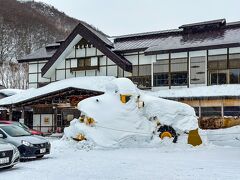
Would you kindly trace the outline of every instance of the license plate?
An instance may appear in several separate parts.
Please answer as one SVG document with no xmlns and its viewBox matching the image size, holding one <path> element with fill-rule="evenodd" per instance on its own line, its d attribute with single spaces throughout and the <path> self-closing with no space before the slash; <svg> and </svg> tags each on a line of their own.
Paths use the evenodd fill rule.
<svg viewBox="0 0 240 180">
<path fill-rule="evenodd" d="M 44 149 L 40 149 L 40 153 L 45 153 L 46 152 L 46 148 L 42 148 Z"/>
<path fill-rule="evenodd" d="M 9 157 L 5 157 L 7 158 L 0 158 L 0 164 L 4 164 L 9 163 Z"/>
</svg>

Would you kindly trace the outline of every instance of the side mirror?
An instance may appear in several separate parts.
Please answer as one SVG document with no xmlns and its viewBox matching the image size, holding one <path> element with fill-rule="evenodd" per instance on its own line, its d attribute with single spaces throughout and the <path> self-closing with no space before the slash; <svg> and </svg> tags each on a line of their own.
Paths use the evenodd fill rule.
<svg viewBox="0 0 240 180">
<path fill-rule="evenodd" d="M 2 138 L 4 138 L 3 134 L 0 134 L 0 138 L 4 139 Z"/>
</svg>

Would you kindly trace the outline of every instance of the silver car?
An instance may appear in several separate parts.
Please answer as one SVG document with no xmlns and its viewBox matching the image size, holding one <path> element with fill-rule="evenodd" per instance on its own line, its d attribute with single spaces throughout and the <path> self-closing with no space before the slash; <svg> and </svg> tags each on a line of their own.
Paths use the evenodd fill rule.
<svg viewBox="0 0 240 180">
<path fill-rule="evenodd" d="M 45 155 L 50 153 L 51 144 L 48 140 L 40 136 L 36 136 L 31 134 L 31 133 L 16 125 L 0 124 L 0 136 L 2 136 L 3 141 L 10 143 L 16 146 L 18 149 L 20 153 L 20 157 L 21 159 L 28 158 L 33 158 L 38 157 L 36 158 L 41 158 Z"/>
<path fill-rule="evenodd" d="M 5 142 L 1 140 L 0 141 L 0 168 L 10 168 L 17 164 L 19 162 L 20 156 L 18 149 L 13 145 Z M 2 136 L 1 134 L 0 137 Z"/>
</svg>

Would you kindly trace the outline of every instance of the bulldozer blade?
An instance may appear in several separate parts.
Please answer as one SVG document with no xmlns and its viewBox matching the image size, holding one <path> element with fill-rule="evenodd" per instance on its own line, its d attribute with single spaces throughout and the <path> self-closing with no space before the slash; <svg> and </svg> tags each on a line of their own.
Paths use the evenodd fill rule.
<svg viewBox="0 0 240 180">
<path fill-rule="evenodd" d="M 188 138 L 188 144 L 190 144 L 194 146 L 197 146 L 202 144 L 202 140 L 198 132 L 198 129 L 193 130 L 189 131 Z"/>
</svg>

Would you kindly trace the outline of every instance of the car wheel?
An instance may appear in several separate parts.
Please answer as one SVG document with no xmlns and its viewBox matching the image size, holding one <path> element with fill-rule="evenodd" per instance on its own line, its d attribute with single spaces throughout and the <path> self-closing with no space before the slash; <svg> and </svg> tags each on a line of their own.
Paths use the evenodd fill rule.
<svg viewBox="0 0 240 180">
<path fill-rule="evenodd" d="M 36 158 L 40 159 L 44 157 L 44 155 L 40 155 L 36 157 Z"/>
<path fill-rule="evenodd" d="M 173 138 L 173 143 L 176 143 L 177 141 L 178 136 L 177 135 L 176 131 L 170 126 L 163 125 L 165 126 L 162 126 L 158 129 L 159 135 L 160 138 L 163 139 L 167 137 L 169 138 Z"/>
</svg>

